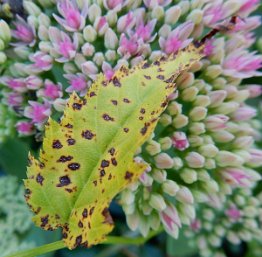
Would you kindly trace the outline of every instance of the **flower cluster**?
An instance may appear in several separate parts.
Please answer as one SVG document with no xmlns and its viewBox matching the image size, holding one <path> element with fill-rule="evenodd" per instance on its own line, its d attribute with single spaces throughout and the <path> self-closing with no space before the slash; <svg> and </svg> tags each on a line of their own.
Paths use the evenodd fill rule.
<svg viewBox="0 0 262 257">
<path fill-rule="evenodd" d="M 259 6 L 259 0 L 185 0 L 181 1 L 161 0 L 101 0 L 97 1 L 85 0 L 32 1 L 26 0 L 24 4 L 25 13 L 24 17 L 17 16 L 10 28 L 4 21 L 0 22 L 0 62 L 3 66 L 0 79 L 1 89 L 1 101 L 9 112 L 16 116 L 16 128 L 20 136 L 37 135 L 42 133 L 45 123 L 50 115 L 57 117 L 61 114 L 70 93 L 76 91 L 80 96 L 84 95 L 97 75 L 101 70 L 109 80 L 121 65 L 133 66 L 145 59 L 152 61 L 185 48 L 193 40 L 201 38 L 208 29 L 220 26 L 224 33 L 206 43 L 205 50 L 206 58 L 179 76 L 176 82 L 178 90 L 170 98 L 170 102 L 165 113 L 161 116 L 159 124 L 151 138 L 138 153 L 142 161 L 149 163 L 151 168 L 142 175 L 139 182 L 132 185 L 121 194 L 121 202 L 127 217 L 127 223 L 131 229 L 138 229 L 146 236 L 150 229 L 156 230 L 162 225 L 169 234 L 176 238 L 182 224 L 192 225 L 196 218 L 196 210 L 201 206 L 207 210 L 219 203 L 224 206 L 230 205 L 229 200 L 236 190 L 252 188 L 261 177 L 255 169 L 262 165 L 262 151 L 255 148 L 255 141 L 259 139 L 259 122 L 255 121 L 256 110 L 246 103 L 248 99 L 258 97 L 262 93 L 261 85 L 247 85 L 242 83 L 243 79 L 261 75 L 262 56 L 249 50 L 255 41 L 254 31 L 260 24 L 260 16 L 249 16 Z M 227 30 L 224 21 L 237 14 L 236 25 L 231 30 Z M 1 122 L 0 129 L 4 129 L 6 125 Z"/>
<path fill-rule="evenodd" d="M 29 241 L 25 240 L 21 241 L 21 237 L 27 233 L 31 229 L 33 224 L 31 220 L 31 214 L 26 204 L 23 196 L 24 190 L 23 186 L 19 185 L 16 178 L 11 176 L 2 176 L 0 179 L 0 213 L 1 217 L 0 222 L 1 229 L 0 231 L 1 235 L 0 250 L 1 251 L 0 256 L 6 256 L 11 253 L 15 251 L 24 249 L 29 248 L 34 246 L 34 242 Z"/>
</svg>

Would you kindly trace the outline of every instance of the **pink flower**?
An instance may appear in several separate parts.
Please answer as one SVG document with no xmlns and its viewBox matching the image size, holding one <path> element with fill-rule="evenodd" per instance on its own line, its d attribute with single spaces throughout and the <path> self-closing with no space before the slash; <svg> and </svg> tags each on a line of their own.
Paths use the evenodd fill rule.
<svg viewBox="0 0 262 257">
<path fill-rule="evenodd" d="M 122 55 L 130 56 L 135 55 L 138 51 L 139 44 L 138 43 L 135 37 L 131 37 L 130 39 L 127 38 L 125 34 L 122 34 L 120 38 L 120 47 L 118 48 L 118 52 Z"/>
<path fill-rule="evenodd" d="M 140 22 L 140 23 L 137 27 L 135 31 L 135 33 L 137 36 L 137 38 L 143 38 L 141 39 L 145 42 L 150 42 L 154 40 L 155 36 L 152 37 L 151 35 L 154 30 L 157 20 L 155 19 L 153 19 L 145 25 L 143 22 Z"/>
<path fill-rule="evenodd" d="M 259 5 L 260 1 L 261 0 L 245 0 L 243 4 L 239 10 L 238 15 L 242 16 L 240 17 L 247 16 L 253 11 L 256 10 Z"/>
<path fill-rule="evenodd" d="M 112 69 L 111 65 L 109 63 L 105 62 L 103 62 L 102 66 L 102 70 L 105 75 L 107 80 L 111 80 L 113 77 L 115 73 L 114 69 Z"/>
<path fill-rule="evenodd" d="M 6 104 L 12 107 L 16 107 L 21 106 L 21 105 L 23 102 L 23 97 L 20 93 L 16 92 L 11 92 L 7 93 L 3 93 L 3 94 L 5 97 L 4 99 Z"/>
<path fill-rule="evenodd" d="M 250 53 L 247 51 L 239 49 L 236 49 L 236 50 L 228 54 L 225 59 L 222 65 L 224 70 L 223 71 L 224 75 L 233 77 L 238 78 L 247 78 L 255 76 L 261 76 L 262 74 L 261 72 L 255 71 L 258 69 L 262 67 L 262 55 L 254 55 L 257 53 L 253 52 Z"/>
<path fill-rule="evenodd" d="M 178 237 L 178 228 L 181 227 L 181 222 L 176 208 L 172 205 L 168 205 L 165 210 L 160 213 L 160 218 L 167 232 L 168 233 L 176 238 Z"/>
<path fill-rule="evenodd" d="M 55 59 L 59 62 L 65 62 L 75 57 L 77 48 L 78 46 L 78 41 L 77 34 L 74 34 L 73 39 L 73 43 L 70 37 L 65 33 L 59 30 L 55 27 L 50 27 L 49 30 L 49 37 L 53 44 L 55 52 L 58 52 L 56 53 L 62 56 L 62 57 Z"/>
<path fill-rule="evenodd" d="M 88 88 L 88 84 L 85 76 L 81 73 L 77 73 L 76 75 L 72 74 L 68 74 L 64 75 L 65 78 L 69 80 L 70 85 L 66 90 L 66 92 L 71 93 L 74 91 L 79 92 L 80 94 L 80 96 L 84 96 L 86 93 Z"/>
<path fill-rule="evenodd" d="M 19 134 L 19 135 L 23 136 L 24 135 L 26 136 L 34 134 L 34 128 L 33 124 L 27 121 L 21 121 L 16 124 L 16 128 Z"/>
<path fill-rule="evenodd" d="M 38 77 L 34 75 L 30 75 L 32 76 L 27 77 L 25 80 L 26 85 L 29 90 L 34 90 L 38 89 L 42 86 L 43 82 L 42 79 L 41 79 Z"/>
<path fill-rule="evenodd" d="M 87 15 L 88 11 L 88 7 L 87 4 L 84 4 L 81 13 L 78 6 L 76 0 L 59 0 L 57 4 L 57 8 L 59 12 L 63 17 L 64 19 L 55 14 L 53 14 L 54 18 L 67 30 L 71 32 L 77 31 L 83 29 Z"/>
<path fill-rule="evenodd" d="M 212 25 L 223 19 L 225 16 L 225 11 L 223 7 L 223 2 L 221 1 L 215 1 L 211 3 L 210 3 L 205 6 L 203 10 L 204 12 L 203 19 L 205 24 L 210 26 L 211 25 Z"/>
<path fill-rule="evenodd" d="M 236 206 L 231 206 L 230 208 L 225 211 L 225 213 L 230 219 L 230 220 L 234 221 L 238 221 L 241 217 L 241 211 L 239 209 L 238 210 Z"/>
<path fill-rule="evenodd" d="M 249 163 L 252 165 L 250 166 L 258 167 L 262 165 L 262 150 L 256 149 L 252 149 L 249 151 L 251 158 L 249 161 Z"/>
<path fill-rule="evenodd" d="M 234 112 L 232 118 L 236 121 L 244 121 L 249 120 L 255 116 L 256 116 L 256 110 L 253 108 L 248 106 L 244 106 L 239 108 L 238 107 L 237 111 Z"/>
<path fill-rule="evenodd" d="M 125 15 L 119 18 L 117 24 L 117 28 L 118 32 L 126 32 L 130 31 L 135 24 L 136 22 L 133 12 L 129 11 L 131 12 L 129 12 Z"/>
<path fill-rule="evenodd" d="M 260 85 L 247 85 L 247 88 L 246 88 L 249 92 L 249 97 L 251 98 L 255 98 L 261 95 L 262 93 L 262 86 Z"/>
<path fill-rule="evenodd" d="M 204 55 L 206 56 L 210 56 L 213 52 L 214 48 L 213 44 L 213 40 L 209 40 L 205 43 L 204 50 Z"/>
<path fill-rule="evenodd" d="M 181 151 L 183 151 L 187 148 L 189 147 L 189 143 L 185 133 L 183 132 L 176 132 L 173 134 L 172 141 L 173 147 Z"/>
<path fill-rule="evenodd" d="M 35 43 L 35 35 L 34 28 L 27 23 L 19 16 L 17 16 L 17 19 L 15 23 L 14 21 L 15 29 L 11 31 L 13 36 L 14 37 L 20 41 L 19 43 L 27 44 L 31 46 Z"/>
<path fill-rule="evenodd" d="M 105 16 L 101 16 L 103 17 L 99 17 L 95 20 L 94 27 L 95 28 L 99 35 L 103 35 L 106 31 L 108 29 L 108 25 L 107 20 Z"/>
<path fill-rule="evenodd" d="M 190 21 L 188 22 L 186 22 L 180 25 L 170 33 L 167 39 L 165 39 L 162 37 L 160 37 L 159 42 L 159 44 L 162 50 L 167 54 L 175 53 L 176 52 L 180 49 L 182 49 L 186 47 L 192 40 L 193 39 L 187 39 L 192 32 L 194 27 L 194 24 Z"/>
<path fill-rule="evenodd" d="M 47 71 L 51 69 L 52 68 L 53 58 L 49 55 L 45 53 L 39 51 L 29 56 L 29 59 L 33 62 L 32 67 L 36 70 L 40 72 L 41 71 Z"/>
<path fill-rule="evenodd" d="M 103 0 L 103 3 L 105 8 L 111 10 L 109 9 L 113 9 L 117 11 L 120 11 L 124 5 L 124 2 L 126 1 L 122 0 Z"/>
<path fill-rule="evenodd" d="M 222 170 L 222 176 L 227 183 L 234 186 L 241 186 L 245 187 L 250 186 L 250 179 L 249 175 L 246 174 L 246 171 L 240 168 L 226 168 Z"/>
<path fill-rule="evenodd" d="M 47 79 L 46 79 L 44 83 L 44 88 L 38 91 L 37 94 L 38 97 L 43 97 L 52 100 L 54 100 L 58 98 L 61 98 L 63 94 L 62 91 L 62 85 L 60 83 L 56 84 L 55 84 L 51 81 Z"/>
<path fill-rule="evenodd" d="M 229 118 L 228 116 L 220 114 L 214 114 L 216 115 L 211 115 L 206 118 L 205 120 L 205 124 L 206 128 L 212 131 L 217 131 L 222 130 L 226 128 L 226 123 L 228 122 Z"/>
<path fill-rule="evenodd" d="M 21 93 L 26 92 L 27 90 L 26 84 L 24 79 L 22 78 L 7 78 L 6 81 L 7 86 L 13 90 Z"/>
<path fill-rule="evenodd" d="M 29 101 L 30 106 L 25 107 L 24 116 L 31 119 L 32 123 L 33 123 L 37 126 L 40 127 L 46 122 L 48 118 L 51 114 L 51 107 L 49 103 L 45 101 L 44 105 L 34 101 Z"/>
</svg>

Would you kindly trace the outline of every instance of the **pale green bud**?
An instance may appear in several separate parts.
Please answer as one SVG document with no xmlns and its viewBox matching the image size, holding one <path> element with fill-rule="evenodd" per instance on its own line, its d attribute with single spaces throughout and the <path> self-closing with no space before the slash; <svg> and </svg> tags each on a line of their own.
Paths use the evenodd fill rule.
<svg viewBox="0 0 262 257">
<path fill-rule="evenodd" d="M 203 156 L 196 152 L 189 152 L 186 156 L 185 160 L 186 160 L 189 167 L 194 168 L 200 168 L 204 166 L 205 162 L 205 158 Z"/>
<path fill-rule="evenodd" d="M 200 121 L 204 119 L 206 117 L 207 113 L 207 109 L 203 107 L 199 106 L 195 107 L 190 111 L 189 116 L 192 121 Z"/>
<path fill-rule="evenodd" d="M 241 166 L 244 162 L 244 160 L 237 155 L 232 153 L 228 151 L 221 151 L 217 154 L 216 158 L 217 164 L 221 167 L 231 166 L 236 167 Z"/>
<path fill-rule="evenodd" d="M 225 130 L 220 130 L 222 131 L 219 131 L 212 133 L 212 136 L 215 141 L 221 143 L 226 143 L 232 141 L 235 137 L 234 135 L 229 132 Z"/>
<path fill-rule="evenodd" d="M 175 196 L 179 189 L 179 187 L 177 183 L 172 180 L 167 180 L 162 184 L 162 188 L 165 193 L 171 196 Z"/>
<path fill-rule="evenodd" d="M 0 52 L 0 64 L 2 64 L 6 62 L 7 58 L 4 52 Z"/>
<path fill-rule="evenodd" d="M 85 40 L 88 42 L 93 42 L 95 41 L 97 37 L 97 33 L 95 29 L 90 25 L 89 25 L 85 27 L 83 31 L 83 35 Z"/>
<path fill-rule="evenodd" d="M 8 44 L 11 39 L 11 33 L 10 29 L 8 25 L 4 20 L 0 19 L 0 39 L 4 41 L 6 45 Z"/>
<path fill-rule="evenodd" d="M 183 167 L 183 163 L 182 159 L 178 157 L 174 157 L 173 160 L 174 164 L 173 162 L 173 168 L 176 170 L 178 170 L 182 168 Z"/>
<path fill-rule="evenodd" d="M 193 22 L 195 24 L 200 24 L 203 18 L 203 11 L 199 9 L 194 9 L 196 10 L 191 11 L 189 15 L 187 16 L 187 20 L 189 20 Z"/>
<path fill-rule="evenodd" d="M 172 158 L 166 153 L 162 153 L 158 154 L 155 158 L 154 156 L 155 163 L 156 161 L 156 166 L 161 169 L 169 169 L 173 167 L 174 162 Z"/>
<path fill-rule="evenodd" d="M 205 75 L 210 78 L 213 79 L 217 78 L 222 72 L 223 70 L 221 66 L 219 65 L 210 65 L 210 67 L 209 65 L 205 71 Z"/>
<path fill-rule="evenodd" d="M 191 102 L 195 100 L 197 95 L 199 91 L 196 87 L 189 87 L 182 91 L 181 96 L 182 100 L 187 102 Z"/>
<path fill-rule="evenodd" d="M 190 8 L 190 2 L 187 0 L 185 1 L 179 1 L 178 5 L 180 6 L 181 10 L 181 15 L 183 15 L 188 12 L 189 12 Z"/>
<path fill-rule="evenodd" d="M 40 25 L 38 29 L 38 36 L 40 40 L 44 41 L 48 41 L 49 39 L 48 28 L 46 26 Z"/>
<path fill-rule="evenodd" d="M 161 124 L 165 127 L 171 124 L 172 122 L 172 117 L 169 115 L 165 113 L 161 115 L 159 120 L 160 124 Z"/>
<path fill-rule="evenodd" d="M 194 199 L 192 194 L 190 190 L 186 187 L 185 186 L 181 186 L 179 190 L 176 194 L 176 199 L 182 203 L 188 204 L 192 204 L 194 203 Z"/>
<path fill-rule="evenodd" d="M 177 103 L 176 101 L 172 101 L 168 106 L 167 109 L 168 113 L 173 116 L 176 115 L 181 114 L 182 112 L 182 104 Z"/>
<path fill-rule="evenodd" d="M 153 209 L 147 202 L 144 202 L 142 205 L 142 211 L 145 216 L 147 216 L 151 214 Z"/>
<path fill-rule="evenodd" d="M 204 141 L 203 138 L 197 135 L 190 135 L 188 138 L 189 143 L 191 147 L 197 147 L 202 145 Z"/>
<path fill-rule="evenodd" d="M 161 147 L 159 143 L 155 141 L 152 140 L 148 142 L 145 149 L 146 149 L 146 150 L 149 154 L 153 156 L 161 152 Z"/>
<path fill-rule="evenodd" d="M 149 203 L 152 207 L 158 211 L 162 211 L 166 208 L 166 204 L 164 199 L 160 194 L 154 193 L 153 193 L 150 198 Z"/>
<path fill-rule="evenodd" d="M 160 220 L 159 215 L 154 212 L 150 214 L 150 216 L 149 220 L 150 226 L 153 230 L 157 231 L 159 229 L 160 225 Z"/>
<path fill-rule="evenodd" d="M 92 4 L 89 8 L 88 14 L 88 18 L 92 24 L 93 23 L 94 23 L 97 17 L 100 17 L 102 13 L 101 8 L 98 6 L 100 5 L 98 5 L 94 3 L 95 4 Z"/>
<path fill-rule="evenodd" d="M 67 100 L 68 99 L 57 98 L 53 103 L 53 105 L 56 111 L 57 110 L 59 112 L 63 112 L 66 106 Z"/>
<path fill-rule="evenodd" d="M 30 1 L 25 1 L 24 0 L 23 5 L 26 11 L 29 15 L 32 15 L 37 17 L 40 16 L 40 15 L 42 12 L 40 8 L 34 3 Z"/>
<path fill-rule="evenodd" d="M 192 122 L 190 125 L 189 131 L 193 134 L 195 135 L 199 135 L 204 133 L 206 132 L 205 128 L 205 124 L 204 123 L 196 122 Z"/>
<path fill-rule="evenodd" d="M 89 57 L 93 56 L 94 52 L 95 54 L 95 49 L 93 45 L 89 43 L 85 43 L 81 48 L 81 50 L 84 56 Z"/>
<path fill-rule="evenodd" d="M 240 244 L 240 240 L 237 234 L 232 231 L 228 231 L 226 237 L 228 240 L 229 241 L 234 244 Z"/>
<path fill-rule="evenodd" d="M 207 169 L 215 169 L 216 167 L 216 163 L 214 159 L 206 159 L 204 167 Z"/>
<path fill-rule="evenodd" d="M 197 172 L 195 170 L 187 168 L 186 168 L 182 170 L 182 173 L 180 173 L 180 176 L 185 183 L 190 184 L 195 183 L 193 182 L 197 181 Z"/>
<path fill-rule="evenodd" d="M 134 231 L 138 228 L 139 220 L 139 215 L 137 213 L 134 213 L 126 215 L 126 221 L 129 228 L 133 231 Z"/>
<path fill-rule="evenodd" d="M 164 17 L 165 13 L 164 8 L 161 6 L 158 5 L 154 7 L 151 14 L 151 17 L 156 19 L 159 20 L 160 20 Z"/>
<path fill-rule="evenodd" d="M 210 107 L 216 107 L 220 106 L 223 102 L 227 95 L 227 92 L 223 90 L 215 90 L 217 91 L 213 91 L 209 93 L 209 97 L 211 102 Z"/>
<path fill-rule="evenodd" d="M 194 74 L 191 72 L 183 72 L 183 73 L 179 75 L 179 76 L 176 80 L 176 84 L 178 85 L 180 89 L 185 89 L 193 85 L 194 81 Z"/>
<path fill-rule="evenodd" d="M 215 235 L 213 235 L 211 234 L 208 238 L 209 243 L 214 247 L 219 247 L 221 245 L 221 241 L 220 237 L 219 237 Z"/>
<path fill-rule="evenodd" d="M 199 169 L 197 173 L 198 179 L 198 180 L 203 181 L 209 181 L 210 180 L 210 176 L 208 172 L 204 169 L 200 170 Z"/>
<path fill-rule="evenodd" d="M 219 150 L 215 145 L 211 144 L 206 144 L 208 145 L 204 145 L 199 148 L 199 153 L 204 156 L 207 157 L 211 157 L 209 158 L 215 157 Z"/>
<path fill-rule="evenodd" d="M 94 61 L 96 65 L 101 66 L 102 66 L 102 65 L 105 60 L 104 54 L 102 52 L 99 52 L 95 53 L 95 54 L 93 58 L 93 62 Z"/>
<path fill-rule="evenodd" d="M 165 138 L 161 138 L 157 141 L 159 142 L 161 146 L 161 150 L 165 151 L 166 150 L 170 149 L 172 145 L 172 139 L 169 137 L 163 137 Z"/>
<path fill-rule="evenodd" d="M 165 170 L 154 169 L 152 172 L 152 176 L 155 181 L 161 184 L 166 181 L 167 174 Z"/>
<path fill-rule="evenodd" d="M 239 103 L 231 101 L 232 102 L 224 102 L 219 106 L 215 109 L 217 113 L 224 114 L 226 115 L 231 113 L 235 111 L 239 108 Z"/>
<path fill-rule="evenodd" d="M 172 27 L 169 25 L 165 24 L 160 28 L 158 33 L 160 37 L 167 38 L 170 33 L 171 33 Z"/>
<path fill-rule="evenodd" d="M 135 196 L 133 192 L 129 190 L 124 190 L 121 195 L 121 200 L 124 204 L 128 205 L 133 203 L 135 199 Z"/>
<path fill-rule="evenodd" d="M 181 14 L 181 10 L 180 6 L 176 5 L 175 5 L 171 7 L 166 10 L 165 15 L 165 23 L 167 24 L 174 25 L 178 20 Z"/>
<path fill-rule="evenodd" d="M 118 38 L 115 32 L 110 28 L 108 28 L 105 34 L 104 41 L 105 47 L 108 49 L 113 49 L 113 50 L 117 48 L 118 44 Z"/>
<path fill-rule="evenodd" d="M 107 61 L 112 62 L 110 61 L 115 61 L 117 56 L 116 51 L 112 50 L 107 50 L 105 54 L 105 56 L 107 60 Z"/>
<path fill-rule="evenodd" d="M 174 127 L 178 129 L 179 128 L 185 127 L 188 123 L 188 117 L 185 115 L 181 114 L 177 116 L 173 119 L 172 124 Z"/>
<path fill-rule="evenodd" d="M 114 10 L 109 10 L 108 12 L 107 10 L 107 14 L 106 17 L 107 21 L 110 26 L 110 27 L 114 27 L 116 25 L 118 17 L 117 16 L 117 12 Z"/>
<path fill-rule="evenodd" d="M 196 96 L 195 100 L 193 104 L 195 105 L 193 106 L 200 106 L 205 107 L 209 106 L 211 102 L 209 96 L 203 95 L 200 95 Z"/>
</svg>

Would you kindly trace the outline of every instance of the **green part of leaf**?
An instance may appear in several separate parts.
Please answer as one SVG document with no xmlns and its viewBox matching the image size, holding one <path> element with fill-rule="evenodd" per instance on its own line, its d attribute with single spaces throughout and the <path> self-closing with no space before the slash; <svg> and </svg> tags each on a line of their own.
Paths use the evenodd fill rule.
<svg viewBox="0 0 262 257">
<path fill-rule="evenodd" d="M 62 119 L 59 124 L 50 118 L 45 129 L 45 137 L 43 143 L 43 149 L 38 160 L 29 155 L 31 162 L 27 172 L 28 177 L 25 181 L 26 198 L 29 205 L 36 214 L 33 219 L 36 224 L 44 229 L 51 230 L 61 227 L 64 241 L 68 248 L 72 249 L 79 245 L 87 247 L 100 243 L 105 240 L 105 236 L 113 230 L 113 222 L 109 213 L 108 207 L 113 197 L 129 184 L 137 180 L 147 167 L 145 163 L 138 163 L 133 160 L 136 150 L 144 143 L 154 130 L 159 116 L 165 109 L 168 101 L 168 97 L 175 89 L 174 80 L 181 72 L 186 69 L 195 61 L 201 58 L 200 50 L 192 46 L 174 56 L 156 62 L 152 65 L 144 63 L 129 70 L 122 66 L 109 83 L 101 73 L 85 97 L 81 100 L 74 92 L 70 97 Z"/>
</svg>

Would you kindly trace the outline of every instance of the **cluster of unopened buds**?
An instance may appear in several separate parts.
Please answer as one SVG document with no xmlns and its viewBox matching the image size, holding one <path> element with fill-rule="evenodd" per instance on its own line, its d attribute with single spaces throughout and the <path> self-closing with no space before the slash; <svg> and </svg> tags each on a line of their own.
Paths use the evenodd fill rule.
<svg viewBox="0 0 262 257">
<path fill-rule="evenodd" d="M 255 169 L 262 165 L 262 151 L 255 148 L 256 141 L 260 140 L 260 124 L 256 117 L 256 109 L 248 105 L 246 101 L 261 95 L 262 90 L 260 85 L 244 85 L 241 80 L 261 75 L 262 56 L 249 50 L 256 40 L 253 30 L 260 26 L 260 16 L 249 15 L 258 8 L 259 0 L 185 0 L 181 1 L 161 0 L 78 0 L 24 1 L 25 16 L 16 15 L 15 21 L 9 26 L 2 20 L 0 24 L 0 38 L 1 88 L 1 105 L 15 118 L 17 130 L 20 136 L 36 135 L 41 138 L 44 126 L 49 116 L 60 117 L 70 93 L 76 91 L 80 96 L 84 95 L 99 72 L 103 72 L 110 81 L 116 71 L 122 64 L 131 67 L 145 59 L 153 61 L 162 56 L 174 53 L 203 36 L 207 29 L 214 28 L 232 16 L 237 15 L 235 27 L 208 41 L 204 50 L 206 58 L 192 66 L 190 70 L 180 75 L 176 81 L 177 91 L 171 96 L 169 105 L 164 113 L 154 134 L 144 147 L 138 151 L 141 160 L 150 164 L 151 169 L 145 172 L 137 183 L 132 185 L 121 194 L 122 205 L 127 217 L 127 222 L 131 229 L 139 229 L 143 235 L 147 235 L 150 229 L 157 230 L 161 224 L 170 235 L 176 238 L 183 223 L 193 228 L 202 222 L 211 222 L 214 218 L 198 222 L 197 209 L 201 207 L 216 213 L 216 203 L 221 205 L 228 225 L 231 221 L 231 201 L 234 208 L 235 190 L 252 190 L 261 177 Z M 9 132 L 4 124 L 0 124 L 0 139 Z M 255 236 L 252 232 L 249 237 L 235 236 L 243 240 L 249 240 Z M 210 230 L 205 227 L 205 233 L 213 235 L 214 227 Z M 220 247 L 220 242 L 214 245 Z"/>
</svg>

